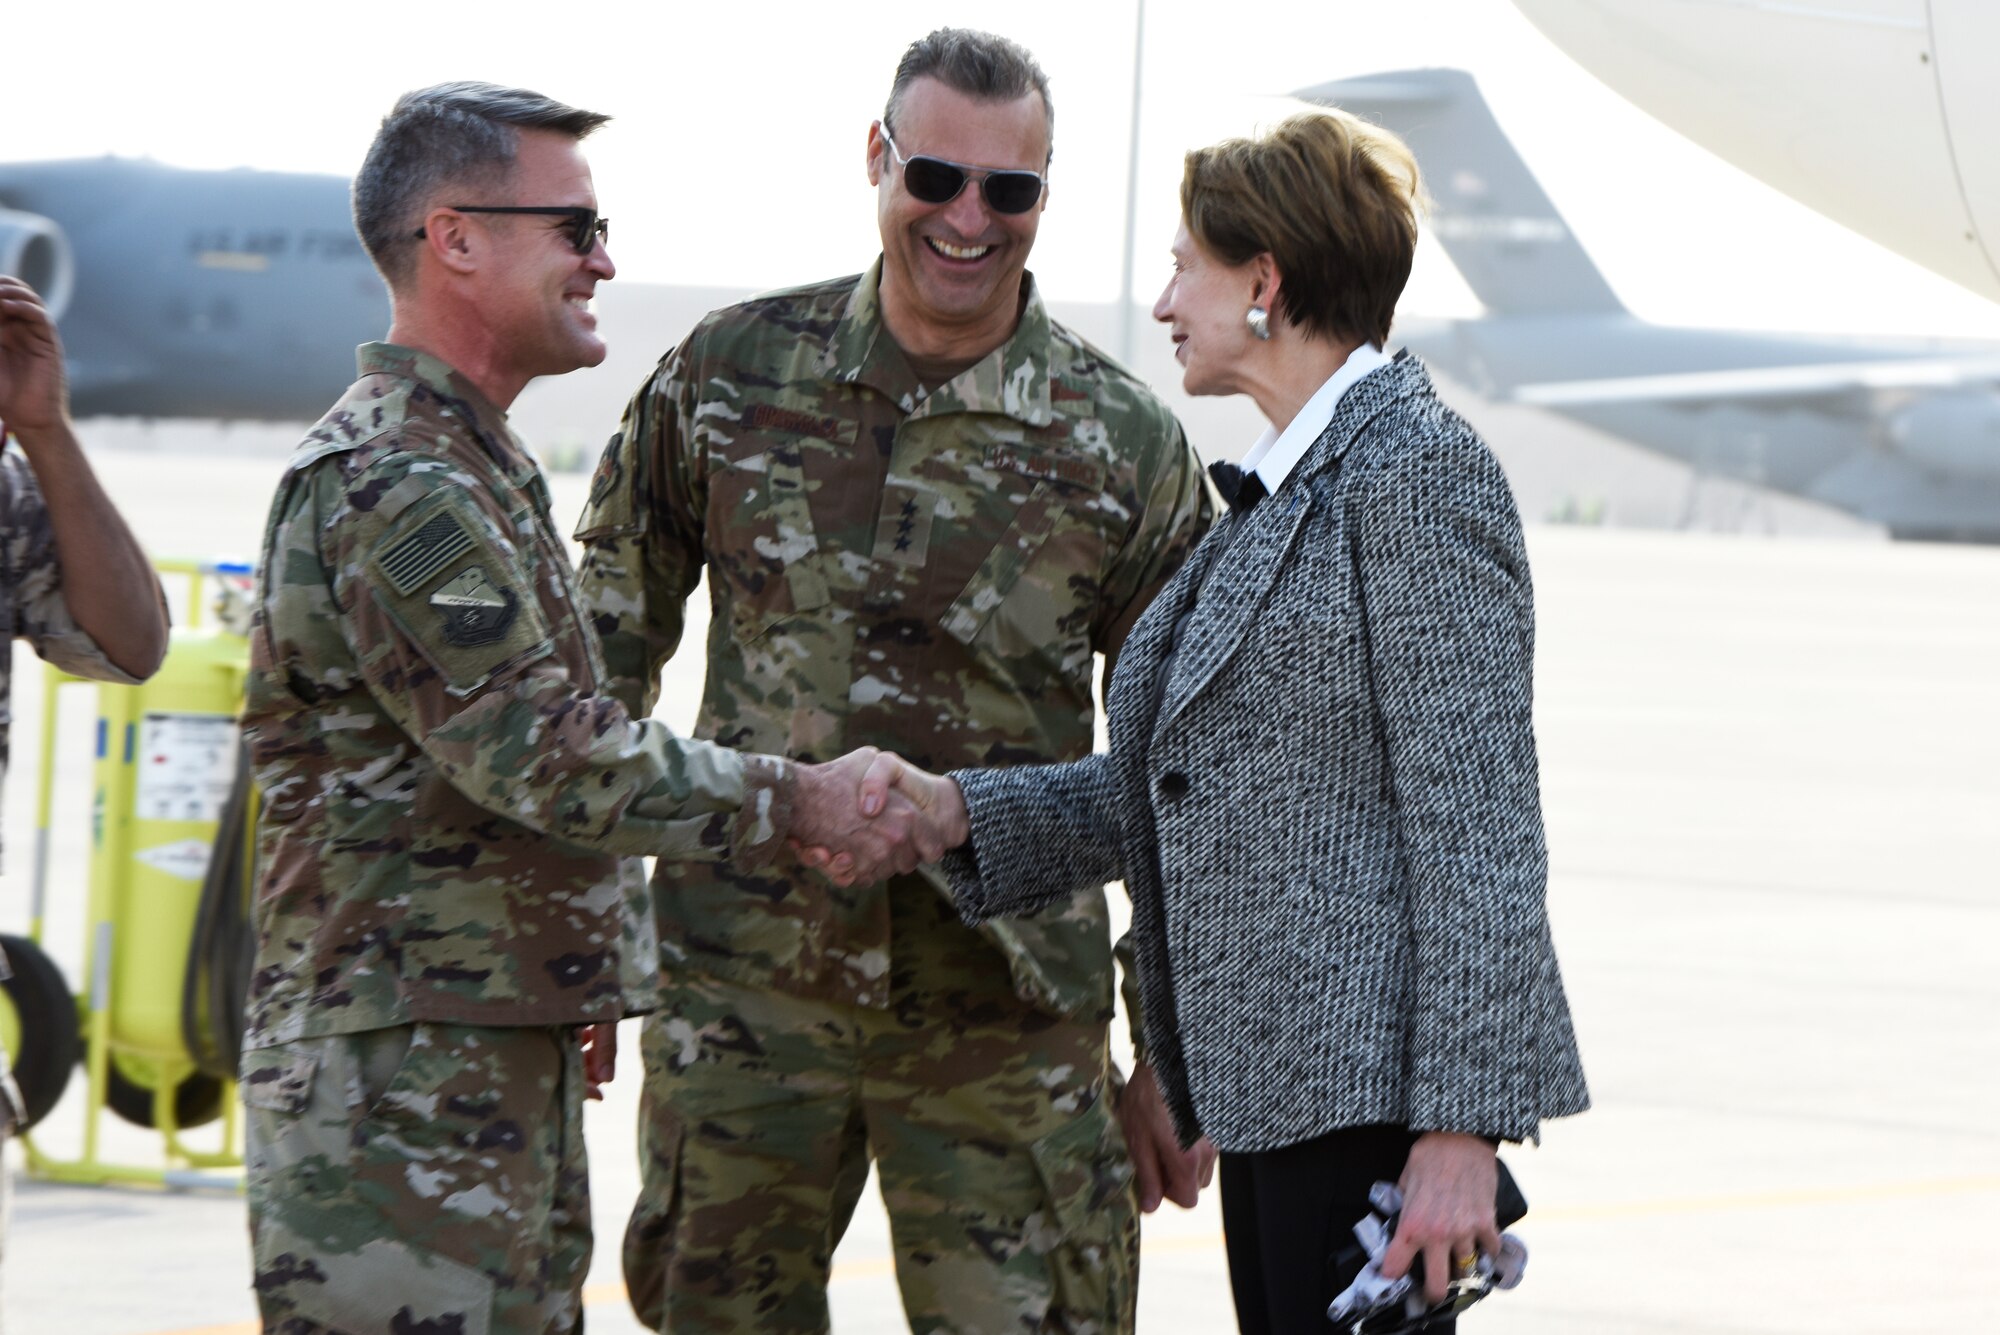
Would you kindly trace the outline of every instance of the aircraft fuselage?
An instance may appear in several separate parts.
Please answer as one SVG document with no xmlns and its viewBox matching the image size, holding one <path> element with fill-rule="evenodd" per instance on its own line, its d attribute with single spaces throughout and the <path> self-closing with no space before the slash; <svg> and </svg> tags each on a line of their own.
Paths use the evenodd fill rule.
<svg viewBox="0 0 2000 1335">
<path fill-rule="evenodd" d="M 2000 393 L 1975 385 L 1952 395 L 1974 410 L 1961 422 L 1917 421 L 1944 398 L 1935 390 L 1772 393 L 1749 399 L 1715 396 L 1663 402 L 1637 398 L 1541 405 L 1563 417 L 1691 464 L 1699 471 L 1808 497 L 1883 524 L 1901 537 L 1989 541 L 2000 539 L 2000 439 L 1985 439 L 1989 421 L 2000 427 Z M 1993 357 L 1994 345 L 1957 340 L 1853 338 L 1655 326 L 1622 312 L 1598 316 L 1517 315 L 1399 325 L 1396 339 L 1476 393 L 1504 402 L 1558 375 L 1578 385 L 1639 377 L 1732 373 L 1743 367 L 1811 369 L 1852 362 L 1925 364 L 1941 359 Z"/>
<path fill-rule="evenodd" d="M 351 228 L 346 180 L 336 177 L 250 171 L 187 171 L 145 161 L 105 159 L 0 165 L 0 206 L 57 223 L 72 255 L 75 286 L 59 322 L 70 364 L 73 407 L 76 414 L 299 421 L 315 419 L 352 379 L 355 344 L 381 336 L 390 321 L 386 291 Z"/>
</svg>

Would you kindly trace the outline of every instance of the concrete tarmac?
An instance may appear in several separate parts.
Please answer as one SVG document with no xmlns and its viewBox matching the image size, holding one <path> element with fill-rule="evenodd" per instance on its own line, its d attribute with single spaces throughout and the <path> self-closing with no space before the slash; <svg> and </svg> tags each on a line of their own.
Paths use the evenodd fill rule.
<svg viewBox="0 0 2000 1335">
<path fill-rule="evenodd" d="M 1996 1329 L 1993 1220 L 2000 1202 L 2000 971 L 1992 963 L 2000 909 L 2000 550 L 1539 527 L 1530 531 L 1539 616 L 1538 723 L 1552 864 L 1551 912 L 1597 1107 L 1546 1129 L 1543 1146 L 1508 1151 L 1533 1209 L 1518 1229 L 1533 1257 L 1524 1287 L 1483 1304 L 1464 1328 L 1483 1335 L 1972 1331 Z M 1 1296 L 10 1335 L 246 1335 L 255 1330 L 241 1199 L 226 1193 L 59 1188 L 18 1174 Z M 115 452 L 97 456 L 107 482 L 152 551 L 193 555 L 254 550 L 276 465 L 255 459 Z M 1140 1330 L 1208 1335 L 1234 1329 L 1214 1198 L 1187 1213 L 1167 1207 L 1146 1225 Z M 591 1332 L 637 1331 L 618 1286 L 617 1243 L 636 1182 L 637 1035 L 627 1026 L 627 1068 L 589 1124 L 600 1247 L 589 1290 Z M 834 1327 L 845 1335 L 902 1330 L 885 1220 L 871 1190 L 835 1259 Z M 39 676 L 21 650 L 0 926 L 19 932 L 26 922 Z M 58 824 L 50 950 L 76 981 L 86 814 L 76 805 Z M 663 714 L 685 725 L 700 685 L 698 655 L 671 669 Z M 75 1146 L 80 1080 L 41 1132 L 45 1149 Z M 142 1163 L 157 1158 L 147 1134 L 107 1121 L 107 1151 Z M 558 516 L 577 512 L 583 479 L 557 478 Z"/>
</svg>

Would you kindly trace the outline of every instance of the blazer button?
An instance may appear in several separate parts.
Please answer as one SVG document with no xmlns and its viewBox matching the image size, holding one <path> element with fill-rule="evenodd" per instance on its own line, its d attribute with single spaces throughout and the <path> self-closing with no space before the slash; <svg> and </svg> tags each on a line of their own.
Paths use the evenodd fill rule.
<svg viewBox="0 0 2000 1335">
<path fill-rule="evenodd" d="M 1174 800 L 1178 800 L 1186 796 L 1190 788 L 1190 783 L 1186 775 L 1178 771 L 1168 771 L 1160 776 L 1158 783 L 1158 790 L 1164 797 Z"/>
</svg>

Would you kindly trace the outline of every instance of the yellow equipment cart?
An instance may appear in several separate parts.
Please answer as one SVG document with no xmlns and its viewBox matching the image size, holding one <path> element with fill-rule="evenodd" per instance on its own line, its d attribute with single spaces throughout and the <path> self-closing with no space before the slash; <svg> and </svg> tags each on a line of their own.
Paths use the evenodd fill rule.
<svg viewBox="0 0 2000 1335">
<path fill-rule="evenodd" d="M 238 731 L 248 654 L 245 636 L 204 617 L 203 590 L 211 578 L 243 579 L 246 569 L 212 563 L 162 562 L 159 570 L 188 578 L 188 625 L 175 629 L 162 670 L 139 687 L 90 683 L 49 668 L 44 697 L 35 875 L 30 936 L 39 946 L 44 928 L 59 692 L 78 684 L 95 686 L 98 701 L 82 995 L 74 1003 L 88 1083 L 81 1152 L 75 1159 L 55 1159 L 24 1134 L 28 1173 L 39 1178 L 97 1184 L 118 1181 L 184 1186 L 233 1183 L 206 1170 L 241 1167 L 240 1122 L 233 1078 L 201 1069 L 191 1050 L 185 1018 L 195 992 L 189 985 L 190 948 L 213 860 L 235 877 L 247 878 L 252 861 L 247 842 L 255 821 L 242 814 L 242 855 L 217 858 L 217 834 L 238 768 Z M 107 1108 L 131 1122 L 159 1130 L 165 1165 L 113 1164 L 100 1154 L 99 1123 Z M 203 1151 L 188 1146 L 181 1132 L 221 1116 L 220 1147 Z M 61 1051 L 63 1034 L 21 1034 L 28 1050 L 40 1040 Z M 49 1066 L 49 1054 L 24 1051 L 25 1065 L 39 1071 Z M 234 889 L 247 901 L 247 879 Z"/>
</svg>

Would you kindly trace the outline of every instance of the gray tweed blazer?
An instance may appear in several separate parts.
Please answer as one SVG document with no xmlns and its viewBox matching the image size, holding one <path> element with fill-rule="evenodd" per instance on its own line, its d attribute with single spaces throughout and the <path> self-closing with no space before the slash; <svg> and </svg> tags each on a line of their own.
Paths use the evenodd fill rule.
<svg viewBox="0 0 2000 1335">
<path fill-rule="evenodd" d="M 1034 912 L 1083 888 L 1122 878 L 1130 893 L 1147 1052 L 1185 1144 L 1204 1132 L 1224 1151 L 1275 1149 L 1354 1124 L 1390 1123 L 1522 1139 L 1537 1135 L 1540 1119 L 1580 1112 L 1589 1103 L 1545 910 L 1546 861 L 1531 716 L 1532 598 L 1518 515 L 1502 472 L 1478 434 L 1437 399 L 1423 364 L 1406 353 L 1349 389 L 1324 433 L 1280 488 L 1245 516 L 1224 516 L 1140 619 L 1122 648 L 1109 693 L 1110 752 L 1067 764 L 958 772 L 974 835 L 944 866 L 966 919 Z M 1179 653 L 1168 653 L 1184 614 Z"/>
</svg>

